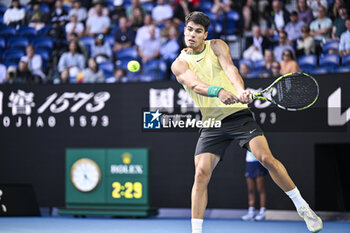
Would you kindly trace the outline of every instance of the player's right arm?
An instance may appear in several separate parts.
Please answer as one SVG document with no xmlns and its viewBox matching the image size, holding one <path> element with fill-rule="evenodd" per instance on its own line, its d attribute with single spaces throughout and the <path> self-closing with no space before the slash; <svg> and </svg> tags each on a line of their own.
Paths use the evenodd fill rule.
<svg viewBox="0 0 350 233">
<path fill-rule="evenodd" d="M 189 67 L 187 63 L 187 62 L 180 58 L 177 58 L 173 63 L 171 67 L 172 72 L 173 72 L 177 79 L 179 83 L 185 85 L 199 95 L 208 96 L 208 88 L 211 86 L 201 81 L 198 77 Z M 218 94 L 218 99 L 225 104 L 232 104 L 238 101 L 237 97 L 230 92 L 223 89 L 222 88 Z"/>
</svg>

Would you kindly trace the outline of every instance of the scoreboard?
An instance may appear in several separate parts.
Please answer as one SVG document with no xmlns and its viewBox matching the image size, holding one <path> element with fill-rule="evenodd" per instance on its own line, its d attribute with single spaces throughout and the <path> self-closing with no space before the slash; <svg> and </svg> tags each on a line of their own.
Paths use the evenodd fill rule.
<svg viewBox="0 0 350 233">
<path fill-rule="evenodd" d="M 66 156 L 65 200 L 66 205 L 64 209 L 59 209 L 58 213 L 62 215 L 99 215 L 122 216 L 149 216 L 157 214 L 157 210 L 151 208 L 150 197 L 149 193 L 150 189 L 149 174 L 149 154 L 147 149 L 139 148 L 120 148 L 116 149 L 66 149 Z"/>
</svg>

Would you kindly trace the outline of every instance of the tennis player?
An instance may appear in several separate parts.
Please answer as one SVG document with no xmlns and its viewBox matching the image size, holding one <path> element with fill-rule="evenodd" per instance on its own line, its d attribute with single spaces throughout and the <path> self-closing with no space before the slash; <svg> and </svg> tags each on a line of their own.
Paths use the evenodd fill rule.
<svg viewBox="0 0 350 233">
<path fill-rule="evenodd" d="M 186 26 L 184 31 L 186 48 L 181 53 L 172 65 L 172 71 L 200 109 L 204 120 L 211 118 L 222 121 L 221 128 L 203 128 L 197 143 L 194 160 L 195 164 L 195 174 L 191 197 L 192 233 L 202 233 L 203 218 L 207 203 L 207 186 L 213 170 L 222 158 L 227 147 L 233 140 L 237 140 L 240 146 L 249 149 L 268 171 L 274 181 L 292 200 L 299 214 L 305 221 L 308 228 L 311 232 L 319 232 L 322 228 L 322 221 L 311 209 L 308 204 L 302 197 L 299 191 L 289 176 L 284 166 L 277 160 L 272 155 L 265 137 L 262 131 L 253 118 L 252 114 L 246 104 L 252 102 L 249 91 L 245 89 L 243 81 L 237 69 L 233 64 L 227 44 L 221 40 L 206 40 L 210 23 L 209 17 L 202 12 L 192 12 L 186 18 Z"/>
</svg>

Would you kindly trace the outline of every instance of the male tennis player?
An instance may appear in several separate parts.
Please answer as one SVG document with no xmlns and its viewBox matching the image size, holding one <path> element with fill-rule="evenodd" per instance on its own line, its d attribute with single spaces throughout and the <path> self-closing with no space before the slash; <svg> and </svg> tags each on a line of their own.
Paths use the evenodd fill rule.
<svg viewBox="0 0 350 233">
<path fill-rule="evenodd" d="M 187 47 L 181 53 L 172 65 L 172 71 L 201 110 L 203 120 L 214 118 L 223 122 L 221 128 L 208 128 L 202 129 L 195 151 L 195 174 L 192 192 L 192 233 L 202 233 L 202 224 L 207 202 L 207 186 L 213 170 L 224 155 L 225 150 L 232 140 L 237 140 L 241 146 L 250 150 L 269 172 L 274 181 L 292 200 L 299 214 L 305 221 L 308 228 L 311 232 L 319 232 L 322 228 L 322 221 L 310 208 L 289 176 L 284 166 L 273 157 L 262 131 L 253 118 L 252 114 L 245 103 L 252 102 L 249 91 L 245 90 L 243 81 L 232 61 L 227 44 L 221 40 L 206 40 L 210 23 L 209 17 L 202 12 L 192 12 L 186 18 L 186 25 L 184 33 Z"/>
</svg>

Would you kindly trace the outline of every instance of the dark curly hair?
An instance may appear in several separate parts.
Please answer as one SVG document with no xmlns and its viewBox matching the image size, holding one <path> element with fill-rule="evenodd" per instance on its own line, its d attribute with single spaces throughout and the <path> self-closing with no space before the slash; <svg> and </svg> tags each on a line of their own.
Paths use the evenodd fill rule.
<svg viewBox="0 0 350 233">
<path fill-rule="evenodd" d="M 208 28 L 210 24 L 210 20 L 208 16 L 207 15 L 203 13 L 198 11 L 193 11 L 195 12 L 192 12 L 186 16 L 185 21 L 186 25 L 190 22 L 192 22 L 196 24 L 202 25 L 204 27 L 205 31 L 208 31 Z"/>
</svg>

